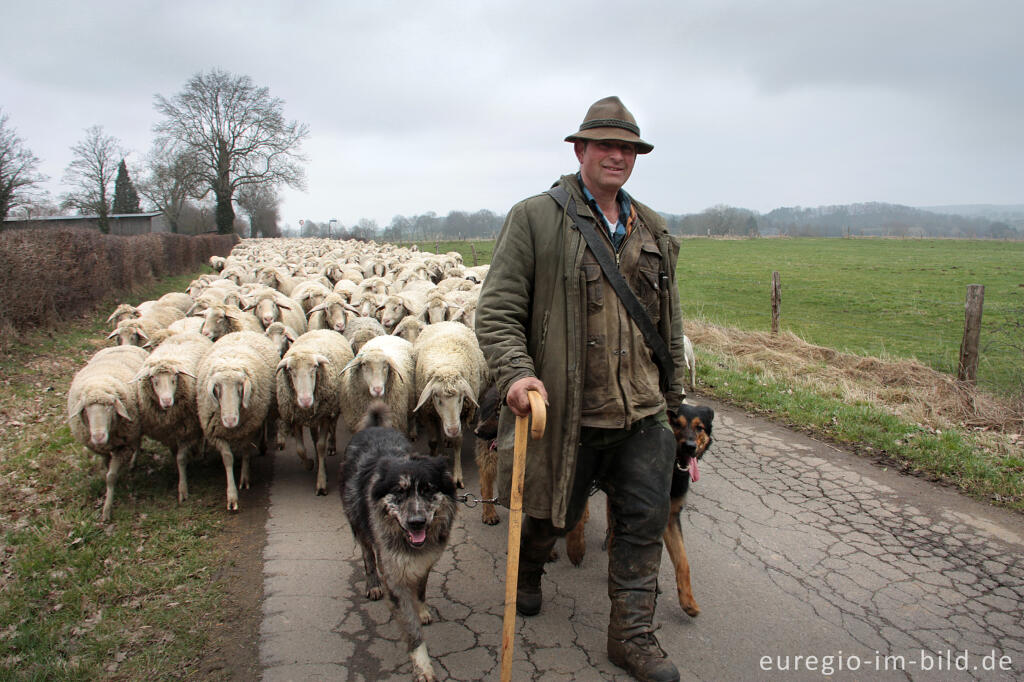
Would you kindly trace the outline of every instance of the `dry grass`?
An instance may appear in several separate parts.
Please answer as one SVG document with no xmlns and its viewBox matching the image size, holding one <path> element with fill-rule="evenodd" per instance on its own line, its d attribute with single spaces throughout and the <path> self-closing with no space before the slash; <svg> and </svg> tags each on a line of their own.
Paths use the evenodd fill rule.
<svg viewBox="0 0 1024 682">
<path fill-rule="evenodd" d="M 763 332 L 751 332 L 719 326 L 697 320 L 687 320 L 687 333 L 697 347 L 735 358 L 746 370 L 761 371 L 782 382 L 805 386 L 817 393 L 833 396 L 848 402 L 867 402 L 884 406 L 899 418 L 933 429 L 959 427 L 1018 437 L 1024 426 L 1024 398 L 1013 401 L 988 394 L 913 360 L 857 356 L 810 344 L 791 333 L 785 332 L 776 336 Z"/>
</svg>

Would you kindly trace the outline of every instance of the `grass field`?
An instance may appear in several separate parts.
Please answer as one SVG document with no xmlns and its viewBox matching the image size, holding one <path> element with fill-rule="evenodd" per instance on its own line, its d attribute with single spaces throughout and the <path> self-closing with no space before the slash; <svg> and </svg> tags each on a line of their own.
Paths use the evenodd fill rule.
<svg viewBox="0 0 1024 682">
<path fill-rule="evenodd" d="M 781 325 L 809 342 L 864 356 L 914 358 L 942 372 L 955 373 L 964 324 L 964 303 L 967 284 L 981 284 L 986 287 L 978 381 L 981 387 L 1001 394 L 1020 393 L 1024 379 L 1021 351 L 1010 348 L 996 330 L 1024 317 L 1024 242 L 857 239 L 756 239 L 736 240 L 684 239 L 678 272 L 685 317 L 753 331 L 768 331 L 771 323 L 770 291 L 772 270 L 779 270 L 782 290 Z"/>
</svg>

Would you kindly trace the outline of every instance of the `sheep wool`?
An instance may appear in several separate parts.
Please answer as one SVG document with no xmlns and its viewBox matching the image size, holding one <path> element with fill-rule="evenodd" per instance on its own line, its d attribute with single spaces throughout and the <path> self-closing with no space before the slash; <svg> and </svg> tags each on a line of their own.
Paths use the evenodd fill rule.
<svg viewBox="0 0 1024 682">
<path fill-rule="evenodd" d="M 73 378 L 68 393 L 68 424 L 74 438 L 87 448 L 104 457 L 107 466 L 106 491 L 102 514 L 102 521 L 110 522 L 115 485 L 122 465 L 133 458 L 138 449 L 141 436 L 138 414 L 138 396 L 136 386 L 130 381 L 139 370 L 148 355 L 147 351 L 135 346 L 117 346 L 99 351 Z"/>
<path fill-rule="evenodd" d="M 296 451 L 309 470 L 313 463 L 306 458 L 302 427 L 309 427 L 316 448 L 317 462 L 316 495 L 327 495 L 326 455 L 335 453 L 336 427 L 341 410 L 342 371 L 354 357 L 348 340 L 339 333 L 328 330 L 314 330 L 301 335 L 293 344 L 277 366 L 276 394 L 280 424 L 291 432 L 296 442 Z"/>
<path fill-rule="evenodd" d="M 274 343 L 264 334 L 251 331 L 241 331 L 227 334 L 216 342 L 200 363 L 197 386 L 197 404 L 200 423 L 206 440 L 219 451 L 224 462 L 227 481 L 227 509 L 238 510 L 238 487 L 235 482 L 233 467 L 235 450 L 242 449 L 242 467 L 238 485 L 244 489 L 249 487 L 249 441 L 260 435 L 264 422 L 275 407 L 276 399 L 275 372 L 279 360 Z"/>
<path fill-rule="evenodd" d="M 197 333 L 185 333 L 172 334 L 163 341 L 144 362 L 133 380 L 137 382 L 141 433 L 168 447 L 176 461 L 179 473 L 178 494 L 179 502 L 183 502 L 188 498 L 187 469 L 188 458 L 200 445 L 203 433 L 199 422 L 196 399 L 196 384 L 200 362 L 213 345 L 209 339 Z"/>
</svg>

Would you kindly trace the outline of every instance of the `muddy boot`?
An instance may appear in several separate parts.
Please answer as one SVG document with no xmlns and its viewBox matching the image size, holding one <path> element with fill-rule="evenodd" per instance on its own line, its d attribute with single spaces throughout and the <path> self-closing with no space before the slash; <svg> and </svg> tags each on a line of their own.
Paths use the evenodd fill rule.
<svg viewBox="0 0 1024 682">
<path fill-rule="evenodd" d="M 532 518 L 527 516 L 522 529 L 517 588 L 516 609 L 521 616 L 534 616 L 540 612 L 542 603 L 541 578 L 544 573 L 544 564 L 548 559 L 558 537 L 551 532 L 549 522 Z"/>
<path fill-rule="evenodd" d="M 675 682 L 680 679 L 679 672 L 660 645 L 650 625 L 654 610 L 655 594 L 627 593 L 613 600 L 608 634 L 607 649 L 610 661 L 642 682 Z"/>
<path fill-rule="evenodd" d="M 629 545 L 615 535 L 609 557 L 609 593 L 611 608 L 608 632 L 607 649 L 611 662 L 629 672 L 634 678 L 643 682 L 673 682 L 679 680 L 679 672 L 660 645 L 654 634 L 653 621 L 657 595 L 657 578 L 662 549 L 660 544 L 643 546 Z"/>
</svg>

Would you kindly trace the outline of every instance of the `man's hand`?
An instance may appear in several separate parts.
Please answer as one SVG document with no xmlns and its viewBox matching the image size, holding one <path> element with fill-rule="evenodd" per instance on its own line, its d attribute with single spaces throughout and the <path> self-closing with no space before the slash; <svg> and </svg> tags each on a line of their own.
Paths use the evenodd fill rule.
<svg viewBox="0 0 1024 682">
<path fill-rule="evenodd" d="M 506 401 L 512 411 L 516 416 L 524 417 L 530 414 L 531 408 L 528 396 L 528 390 L 536 390 L 540 393 L 546 405 L 548 402 L 548 395 L 543 383 L 537 377 L 529 376 L 517 380 L 511 386 L 506 397 Z"/>
</svg>

